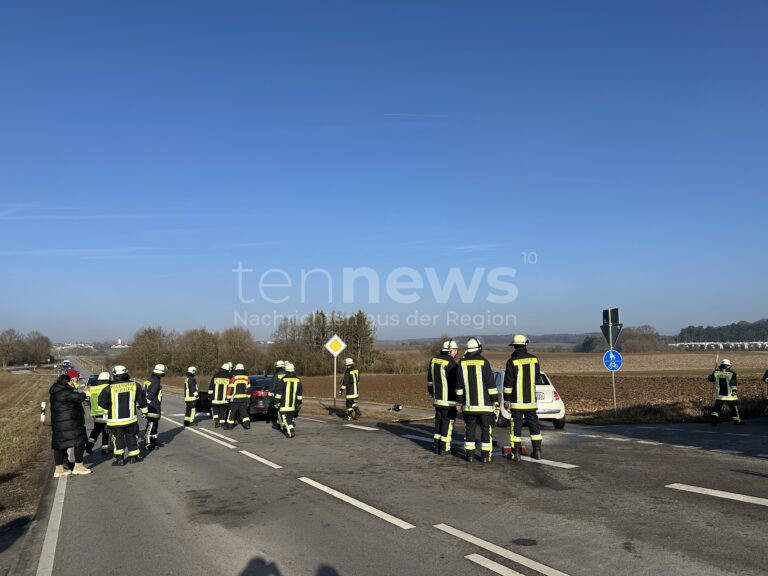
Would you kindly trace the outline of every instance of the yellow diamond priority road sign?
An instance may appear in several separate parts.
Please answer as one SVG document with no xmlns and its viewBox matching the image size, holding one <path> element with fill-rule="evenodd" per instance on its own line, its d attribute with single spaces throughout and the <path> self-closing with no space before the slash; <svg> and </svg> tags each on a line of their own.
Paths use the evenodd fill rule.
<svg viewBox="0 0 768 576">
<path fill-rule="evenodd" d="M 325 344 L 325 348 L 336 358 L 346 347 L 346 343 L 337 335 L 333 335 Z"/>
</svg>

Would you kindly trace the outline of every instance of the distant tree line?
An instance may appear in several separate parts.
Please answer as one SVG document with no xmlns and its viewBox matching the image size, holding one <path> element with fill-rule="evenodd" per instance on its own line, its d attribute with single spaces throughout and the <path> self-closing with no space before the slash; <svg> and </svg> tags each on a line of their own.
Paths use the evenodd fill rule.
<svg viewBox="0 0 768 576">
<path fill-rule="evenodd" d="M 123 364 L 139 375 L 149 374 L 156 363 L 166 363 L 172 372 L 183 373 L 188 366 L 196 366 L 201 373 L 210 374 L 226 362 L 243 363 L 250 373 L 271 373 L 277 359 L 289 360 L 295 364 L 299 373 L 307 376 L 332 373 L 333 359 L 323 346 L 333 334 L 337 334 L 348 344 L 341 357 L 352 357 L 361 370 L 370 370 L 376 361 L 375 328 L 364 312 L 360 311 L 351 316 L 336 312 L 326 313 L 317 311 L 300 322 L 294 319 L 284 318 L 272 335 L 272 344 L 266 345 L 258 343 L 246 328 L 235 327 L 219 332 L 213 332 L 200 328 L 181 333 L 166 330 L 161 327 L 143 328 L 134 335 L 131 345 L 115 359 L 115 363 Z"/>
<path fill-rule="evenodd" d="M 638 327 L 623 327 L 616 345 L 616 349 L 623 353 L 641 353 L 661 351 L 669 351 L 668 338 L 661 336 L 652 326 L 645 325 Z M 590 334 L 585 337 L 583 341 L 574 347 L 574 352 L 592 353 L 605 351 L 608 346 L 602 334 Z"/>
<path fill-rule="evenodd" d="M 768 319 L 762 319 L 755 322 L 742 321 L 723 326 L 689 326 L 681 330 L 677 338 L 678 342 L 745 342 L 768 341 Z"/>
<path fill-rule="evenodd" d="M 30 364 L 42 364 L 47 363 L 51 355 L 52 342 L 48 337 L 37 331 L 33 331 L 25 335 L 14 329 L 10 328 L 0 332 L 0 362 L 3 368 L 11 365 Z"/>
</svg>

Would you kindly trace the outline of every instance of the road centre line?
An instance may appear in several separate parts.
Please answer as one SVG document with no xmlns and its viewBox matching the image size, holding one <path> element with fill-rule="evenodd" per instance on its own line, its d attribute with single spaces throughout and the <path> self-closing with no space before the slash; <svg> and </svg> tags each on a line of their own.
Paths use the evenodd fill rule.
<svg viewBox="0 0 768 576">
<path fill-rule="evenodd" d="M 560 468 L 565 469 L 574 469 L 580 467 L 577 465 L 544 459 L 537 460 L 527 456 L 521 456 L 522 460 L 528 462 Z"/>
<path fill-rule="evenodd" d="M 250 458 L 259 462 L 275 469 L 281 469 L 281 466 L 270 461 L 245 450 L 241 450 L 240 453 Z"/>
<path fill-rule="evenodd" d="M 328 422 L 326 421 L 302 416 L 301 419 L 301 420 L 305 420 L 309 421 L 316 422 L 324 424 Z"/>
<path fill-rule="evenodd" d="M 707 451 L 724 454 L 735 455 L 742 454 L 742 451 L 723 449 L 711 449 Z"/>
<path fill-rule="evenodd" d="M 502 576 L 523 576 L 521 573 L 506 567 L 478 554 L 472 554 L 465 557 L 466 559 L 492 571 L 493 572 Z"/>
<path fill-rule="evenodd" d="M 562 572 L 489 542 L 457 529 L 445 524 L 438 524 L 433 527 L 467 542 L 501 556 L 528 568 L 536 571 L 546 576 L 569 576 Z"/>
<path fill-rule="evenodd" d="M 238 441 L 234 439 L 228 437 L 222 434 L 209 430 L 205 430 L 205 432 L 204 433 L 216 436 L 229 442 L 234 443 L 238 443 Z"/>
<path fill-rule="evenodd" d="M 630 440 L 629 438 L 613 437 L 604 437 L 605 440 L 608 440 L 622 442 L 629 442 Z"/>
<path fill-rule="evenodd" d="M 200 431 L 190 427 L 187 427 L 186 430 L 193 433 L 200 435 L 209 440 L 216 443 L 231 449 L 235 449 L 237 446 L 232 445 Z M 183 426 L 183 425 L 165 416 L 161 416 L 162 419 L 166 420 L 175 424 L 178 426 Z"/>
<path fill-rule="evenodd" d="M 58 479 L 58 483 L 50 515 L 38 566 L 36 576 L 49 576 L 53 573 L 55 552 L 58 540 L 62 515 L 67 482 L 68 477 L 65 476 Z"/>
<path fill-rule="evenodd" d="M 698 446 L 680 445 L 672 445 L 672 447 L 685 449 L 689 449 L 694 450 L 700 449 L 702 448 Z"/>
<path fill-rule="evenodd" d="M 380 429 L 378 428 L 370 427 L 366 426 L 351 424 L 344 424 L 345 427 L 357 429 L 369 431 L 376 431 Z"/>
<path fill-rule="evenodd" d="M 655 441 L 641 440 L 636 440 L 635 442 L 639 444 L 650 445 L 662 445 L 665 443 Z"/>
<path fill-rule="evenodd" d="M 733 493 L 688 485 L 684 484 L 674 483 L 664 487 L 678 490 L 701 494 L 732 500 L 764 506 L 768 506 L 768 499 Z"/>
<path fill-rule="evenodd" d="M 415 528 L 415 526 L 398 518 L 384 512 L 367 504 L 306 477 L 300 477 L 298 480 L 330 495 L 338 499 L 348 503 L 370 514 L 388 522 L 405 530 Z"/>
<path fill-rule="evenodd" d="M 523 461 L 529 461 L 534 463 L 556 467 L 566 469 L 571 469 L 578 468 L 578 465 L 571 464 L 555 461 L 544 459 L 536 460 L 527 456 L 522 456 Z M 427 443 L 431 443 L 435 440 L 429 437 L 416 435 L 403 435 L 402 438 L 407 438 Z M 502 453 L 500 449 L 495 449 L 493 453 L 499 455 Z M 453 442 L 453 444 L 460 444 L 460 442 Z"/>
</svg>

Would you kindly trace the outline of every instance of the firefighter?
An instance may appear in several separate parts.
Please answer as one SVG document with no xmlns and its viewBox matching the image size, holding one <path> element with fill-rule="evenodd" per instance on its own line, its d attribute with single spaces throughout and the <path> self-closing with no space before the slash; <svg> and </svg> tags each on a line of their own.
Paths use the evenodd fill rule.
<svg viewBox="0 0 768 576">
<path fill-rule="evenodd" d="M 184 422 L 184 426 L 187 427 L 195 425 L 196 405 L 199 396 L 196 379 L 197 368 L 191 365 L 187 370 L 184 382 L 184 398 L 186 406 Z"/>
<path fill-rule="evenodd" d="M 248 409 L 248 405 L 250 381 L 243 364 L 237 363 L 232 371 L 230 382 L 231 392 L 229 396 L 229 408 L 226 421 L 225 429 L 232 430 L 239 419 L 242 424 L 244 429 L 250 429 L 250 421 Z"/>
<path fill-rule="evenodd" d="M 285 369 L 286 361 L 282 360 L 277 360 L 275 363 L 275 372 L 271 381 L 270 390 L 268 393 L 270 397 L 270 405 L 268 408 L 268 415 L 274 414 L 274 419 L 271 426 L 275 429 L 281 429 L 279 422 L 279 414 L 275 405 L 274 395 L 276 390 L 280 387 L 280 384 L 285 375 Z"/>
<path fill-rule="evenodd" d="M 88 394 L 90 406 L 90 414 L 94 423 L 93 427 L 86 444 L 85 451 L 89 454 L 93 455 L 93 449 L 98 438 L 101 436 L 101 454 L 104 455 L 108 454 L 109 448 L 109 431 L 107 427 L 107 411 L 99 406 L 98 399 L 101 392 L 110 382 L 110 375 L 107 371 L 99 373 L 96 385 L 90 387 Z"/>
<path fill-rule="evenodd" d="M 458 354 L 458 346 L 454 339 L 443 342 L 441 352 L 430 360 L 427 376 L 427 390 L 432 397 L 435 410 L 434 453 L 439 455 L 450 453 L 452 433 L 457 414 L 456 403 L 456 390 L 457 366 L 455 359 Z"/>
<path fill-rule="evenodd" d="M 345 370 L 340 387 L 340 391 L 345 394 L 346 402 L 346 413 L 345 420 L 357 420 L 361 415 L 361 411 L 358 405 L 359 391 L 359 372 L 354 366 L 354 360 L 351 358 L 345 358 Z"/>
<path fill-rule="evenodd" d="M 532 447 L 532 458 L 541 460 L 541 449 L 542 439 L 539 420 L 537 413 L 536 384 L 540 379 L 540 362 L 536 356 L 527 351 L 529 341 L 525 335 L 515 334 L 510 345 L 515 349 L 506 363 L 503 392 L 504 396 L 504 407 L 511 411 L 513 420 L 511 435 L 511 449 L 510 458 L 514 461 L 521 462 L 523 419 L 528 423 Z"/>
<path fill-rule="evenodd" d="M 218 428 L 226 423 L 228 407 L 227 390 L 230 382 L 232 366 L 228 361 L 222 365 L 220 369 L 212 377 L 209 386 L 208 392 L 211 402 L 211 410 L 214 427 Z"/>
<path fill-rule="evenodd" d="M 285 375 L 280 381 L 275 393 L 275 404 L 277 408 L 280 427 L 288 438 L 293 438 L 295 434 L 294 418 L 295 414 L 300 408 L 303 400 L 301 380 L 296 376 L 294 364 L 287 362 L 285 364 Z"/>
<path fill-rule="evenodd" d="M 145 430 L 145 446 L 147 450 L 151 451 L 157 448 L 163 447 L 165 444 L 158 440 L 158 427 L 161 416 L 162 394 L 163 394 L 161 380 L 166 375 L 166 366 L 163 364 L 157 364 L 153 369 L 153 373 L 145 384 L 146 388 L 145 390 L 148 407 L 147 420 L 147 424 Z"/>
<path fill-rule="evenodd" d="M 482 345 L 476 337 L 470 337 L 467 342 L 467 347 L 464 357 L 458 362 L 456 385 L 457 403 L 461 403 L 466 425 L 465 445 L 466 459 L 469 463 L 474 460 L 476 445 L 475 438 L 478 425 L 481 431 L 481 450 L 483 462 L 490 462 L 492 453 L 492 431 L 494 411 L 498 404 L 498 392 L 490 362 L 482 356 Z"/>
<path fill-rule="evenodd" d="M 117 466 L 142 461 L 138 445 L 139 428 L 137 407 L 142 415 L 147 415 L 148 409 L 145 392 L 142 386 L 132 381 L 125 366 L 119 365 L 112 368 L 111 383 L 102 390 L 98 398 L 98 405 L 107 411 L 107 425 L 113 438 L 115 459 L 112 465 Z"/>
<path fill-rule="evenodd" d="M 737 391 L 737 375 L 732 369 L 731 361 L 727 359 L 723 359 L 720 363 L 717 369 L 708 376 L 708 380 L 715 384 L 715 389 L 716 399 L 711 416 L 711 425 L 717 426 L 721 410 L 724 404 L 728 405 L 731 414 L 732 420 L 735 425 L 740 425 L 744 424 L 739 413 Z"/>
</svg>

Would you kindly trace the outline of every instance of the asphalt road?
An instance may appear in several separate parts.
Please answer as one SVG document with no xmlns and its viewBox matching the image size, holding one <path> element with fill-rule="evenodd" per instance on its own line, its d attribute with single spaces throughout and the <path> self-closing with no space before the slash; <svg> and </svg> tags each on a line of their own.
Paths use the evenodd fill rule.
<svg viewBox="0 0 768 576">
<path fill-rule="evenodd" d="M 432 455 L 430 423 L 398 424 L 361 420 L 354 428 L 333 417 L 313 416 L 297 420 L 297 437 L 289 440 L 261 421 L 248 430 L 216 431 L 208 419 L 192 429 L 182 429 L 181 398 L 165 395 L 160 437 L 167 445 L 138 464 L 115 468 L 102 456 L 86 457 L 94 474 L 52 482 L 37 526 L 27 541 L 15 575 L 152 574 L 280 576 L 455 575 L 756 575 L 768 572 L 766 517 L 768 510 L 768 420 L 750 421 L 747 426 L 662 425 L 585 427 L 569 425 L 563 433 L 545 426 L 543 452 L 546 462 L 511 463 L 497 455 L 491 464 L 467 463 L 458 455 Z M 509 444 L 509 429 L 496 429 L 493 440 L 500 445 Z"/>
</svg>

